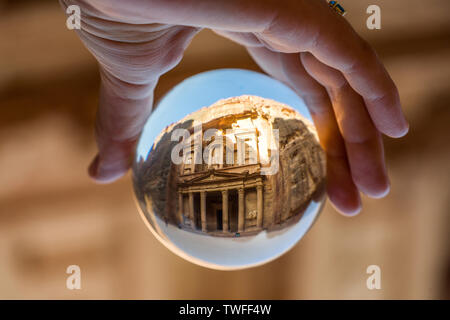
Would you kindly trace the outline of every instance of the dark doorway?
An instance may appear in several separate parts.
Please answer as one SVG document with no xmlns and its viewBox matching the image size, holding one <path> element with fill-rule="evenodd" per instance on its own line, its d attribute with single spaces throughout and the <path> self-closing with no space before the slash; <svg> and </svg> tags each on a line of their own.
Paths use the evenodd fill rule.
<svg viewBox="0 0 450 320">
<path fill-rule="evenodd" d="M 217 224 L 217 230 L 223 230 L 222 217 L 222 209 L 218 209 L 216 210 Z"/>
<path fill-rule="evenodd" d="M 238 228 L 238 194 L 237 190 L 229 190 L 228 193 L 228 203 L 229 231 L 231 232 L 237 232 Z"/>
<path fill-rule="evenodd" d="M 200 201 L 201 201 L 200 197 L 200 193 L 196 192 L 192 195 L 194 195 L 194 222 L 193 220 L 194 226 L 192 226 L 196 229 L 197 229 L 201 228 L 201 205 Z"/>
<path fill-rule="evenodd" d="M 206 192 L 206 217 L 207 231 L 215 231 L 219 229 L 218 219 L 217 214 L 218 216 L 218 212 L 222 207 L 222 197 L 221 192 L 216 191 Z M 222 221 L 220 218 L 220 226 L 222 226 Z"/>
</svg>

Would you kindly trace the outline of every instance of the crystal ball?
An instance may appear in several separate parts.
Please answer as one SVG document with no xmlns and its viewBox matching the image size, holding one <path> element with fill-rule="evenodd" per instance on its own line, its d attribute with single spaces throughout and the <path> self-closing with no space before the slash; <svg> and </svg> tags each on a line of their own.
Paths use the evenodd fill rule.
<svg viewBox="0 0 450 320">
<path fill-rule="evenodd" d="M 235 270 L 261 265 L 278 257 L 293 247 L 311 227 L 322 209 L 325 199 L 325 183 L 326 173 L 325 158 L 309 113 L 302 99 L 286 85 L 261 73 L 238 69 L 220 69 L 194 75 L 177 85 L 162 98 L 146 123 L 138 142 L 132 170 L 135 195 L 142 218 L 155 237 L 174 253 L 191 262 L 209 268 L 223 270 Z"/>
</svg>

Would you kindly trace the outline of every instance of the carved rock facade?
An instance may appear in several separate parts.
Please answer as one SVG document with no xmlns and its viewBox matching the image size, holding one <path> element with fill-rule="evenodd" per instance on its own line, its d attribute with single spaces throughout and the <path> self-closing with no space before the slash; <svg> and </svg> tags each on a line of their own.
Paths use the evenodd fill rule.
<svg viewBox="0 0 450 320">
<path fill-rule="evenodd" d="M 279 229 L 298 220 L 309 203 L 317 193 L 322 192 L 325 179 L 325 159 L 313 126 L 292 108 L 274 101 L 253 96 L 240 96 L 219 101 L 211 106 L 200 109 L 168 127 L 158 136 L 146 160 L 142 159 L 134 170 L 141 179 L 134 179 L 143 185 L 144 194 L 137 196 L 147 204 L 149 212 L 153 212 L 160 218 L 187 231 L 207 234 L 213 236 L 238 236 L 253 235 L 264 229 L 268 230 Z M 182 163 L 176 164 L 171 159 L 172 150 L 180 141 L 172 141 L 172 134 L 175 129 L 186 129 L 191 139 L 184 143 L 180 154 L 183 158 Z M 214 135 L 208 139 L 204 138 L 207 131 L 213 129 Z"/>
</svg>

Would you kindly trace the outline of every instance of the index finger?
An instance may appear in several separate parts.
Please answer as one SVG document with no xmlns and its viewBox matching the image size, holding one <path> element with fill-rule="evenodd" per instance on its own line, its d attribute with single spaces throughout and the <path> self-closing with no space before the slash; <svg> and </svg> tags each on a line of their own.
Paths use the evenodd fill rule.
<svg viewBox="0 0 450 320">
<path fill-rule="evenodd" d="M 307 49 L 321 62 L 341 72 L 354 90 L 362 96 L 372 120 L 379 131 L 391 137 L 400 137 L 408 133 L 408 124 L 402 112 L 398 91 L 393 81 L 374 51 L 366 41 L 361 38 L 344 18 L 329 8 L 322 8 L 326 10 L 315 9 L 317 19 L 313 29 L 314 35 Z M 325 1 L 311 1 L 308 5 L 319 7 L 329 7 Z"/>
</svg>

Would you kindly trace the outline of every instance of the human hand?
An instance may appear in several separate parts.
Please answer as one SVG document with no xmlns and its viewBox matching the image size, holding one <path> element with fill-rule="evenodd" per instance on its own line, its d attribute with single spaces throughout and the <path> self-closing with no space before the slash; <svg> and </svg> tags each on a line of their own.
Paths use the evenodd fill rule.
<svg viewBox="0 0 450 320">
<path fill-rule="evenodd" d="M 100 102 L 97 116 L 96 135 L 99 152 L 89 167 L 89 175 L 98 182 L 111 182 L 122 176 L 130 167 L 137 139 L 152 109 L 153 91 L 160 76 L 178 64 L 188 44 L 201 28 L 208 28 L 245 46 L 250 54 L 263 70 L 292 87 L 304 100 L 310 111 L 327 156 L 327 192 L 330 200 L 339 211 L 349 215 L 356 214 L 361 208 L 359 191 L 376 198 L 386 195 L 389 190 L 381 133 L 393 137 L 401 137 L 407 133 L 408 125 L 402 113 L 397 89 L 384 67 L 368 44 L 360 38 L 345 19 L 333 11 L 324 0 L 311 1 L 291 0 L 278 1 L 270 0 L 158 0 L 101 1 L 75 0 L 59 0 L 64 8 L 73 4 L 81 6 L 82 27 L 77 33 L 99 62 L 101 79 Z"/>
</svg>

